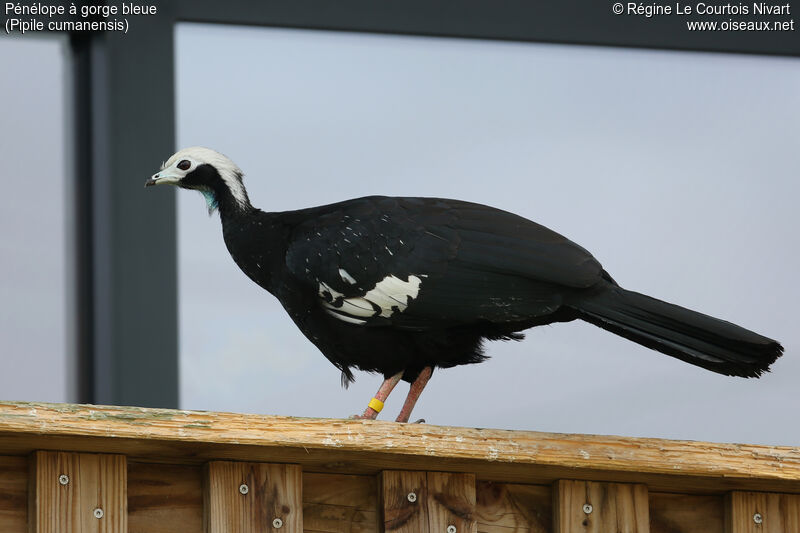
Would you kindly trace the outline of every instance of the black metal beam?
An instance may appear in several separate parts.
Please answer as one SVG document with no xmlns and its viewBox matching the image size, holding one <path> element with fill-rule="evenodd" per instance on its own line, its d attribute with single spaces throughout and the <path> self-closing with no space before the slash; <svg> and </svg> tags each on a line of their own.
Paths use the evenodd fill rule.
<svg viewBox="0 0 800 533">
<path fill-rule="evenodd" d="M 87 119 L 91 114 L 92 103 L 91 82 L 91 35 L 77 33 L 70 36 L 70 43 L 72 59 L 71 94 L 74 106 L 72 114 L 74 139 L 72 145 L 74 149 L 73 190 L 75 221 L 74 283 L 76 288 L 74 292 L 76 300 L 71 306 L 76 311 L 71 324 L 76 330 L 75 339 L 76 366 L 75 400 L 81 403 L 91 403 L 94 399 L 94 312 L 93 261 L 94 253 L 92 213 L 93 209 L 92 182 L 91 121 Z"/>
<path fill-rule="evenodd" d="M 560 0 L 556 1 L 514 0 L 391 0 L 377 2 L 373 0 L 286 0 L 263 2 L 232 0 L 223 3 L 213 0 L 175 0 L 176 16 L 180 20 L 248 25 L 259 25 L 370 32 L 525 41 L 685 50 L 785 55 L 800 55 L 800 28 L 790 31 L 689 31 L 685 25 L 688 20 L 728 21 L 789 20 L 795 16 L 753 16 L 753 3 L 746 4 L 751 14 L 729 16 L 675 15 L 675 3 L 657 3 L 672 7 L 674 14 L 648 17 L 642 15 L 614 14 L 613 7 L 616 0 Z M 794 14 L 796 1 L 790 1 L 790 11 Z M 695 7 L 696 2 L 680 2 Z M 627 12 L 628 2 L 621 2 Z M 650 5 L 654 2 L 635 2 Z M 707 0 L 706 4 L 718 4 Z"/>
</svg>

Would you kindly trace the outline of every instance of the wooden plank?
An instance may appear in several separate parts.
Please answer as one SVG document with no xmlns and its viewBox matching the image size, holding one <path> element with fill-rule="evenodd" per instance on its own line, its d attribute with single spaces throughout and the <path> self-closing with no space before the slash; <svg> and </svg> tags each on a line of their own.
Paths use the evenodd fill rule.
<svg viewBox="0 0 800 533">
<path fill-rule="evenodd" d="M 509 484 L 481 481 L 476 486 L 476 496 L 477 504 L 476 513 L 478 533 L 552 533 L 552 491 L 550 486 Z"/>
<path fill-rule="evenodd" d="M 438 532 L 477 533 L 477 523 L 475 519 L 476 497 L 474 475 L 432 472 L 384 471 L 381 476 L 384 525 L 385 532 L 408 533 L 429 533 Z"/>
<path fill-rule="evenodd" d="M 203 510 L 202 467 L 194 465 L 168 465 L 130 462 L 128 466 L 128 525 L 130 533 L 203 533 Z"/>
<path fill-rule="evenodd" d="M 205 532 L 210 533 L 257 533 L 279 530 L 283 533 L 301 533 L 303 529 L 302 500 L 302 468 L 297 465 L 214 461 L 207 464 L 204 496 L 205 518 Z"/>
<path fill-rule="evenodd" d="M 650 533 L 724 533 L 724 498 L 720 495 L 691 495 L 651 492 L 649 496 L 650 506 Z"/>
<path fill-rule="evenodd" d="M 0 454 L 21 455 L 36 449 L 63 449 L 123 453 L 139 461 L 197 464 L 216 459 L 293 463 L 301 463 L 306 471 L 341 473 L 376 474 L 382 470 L 405 469 L 476 473 L 477 478 L 501 482 L 546 484 L 561 478 L 644 483 L 657 492 L 723 493 L 732 489 L 800 493 L 800 448 L 646 439 L 444 427 L 428 425 L 356 420 L 325 420 L 156 409 L 0 402 Z"/>
<path fill-rule="evenodd" d="M 370 476 L 312 473 L 303 472 L 303 510 L 304 532 L 309 533 L 379 533 L 378 483 L 376 477 Z"/>
<path fill-rule="evenodd" d="M 736 491 L 727 495 L 726 499 L 725 522 L 725 533 L 789 533 L 800 532 L 800 496 L 792 494 L 741 492 Z"/>
<path fill-rule="evenodd" d="M 427 472 L 428 516 L 429 532 L 436 533 L 449 531 L 455 533 L 477 533 L 477 522 L 475 518 L 476 504 L 476 480 L 474 474 L 460 473 Z"/>
<path fill-rule="evenodd" d="M 427 506 L 427 482 L 425 472 L 411 471 L 383 471 L 381 475 L 381 489 L 384 532 L 409 533 L 428 533 Z"/>
<path fill-rule="evenodd" d="M 0 532 L 7 533 L 27 533 L 28 493 L 28 461 L 26 457 L 6 456 L 0 456 Z"/>
<path fill-rule="evenodd" d="M 127 476 L 126 457 L 118 455 L 37 451 L 30 456 L 29 511 L 29 525 L 31 533 L 127 533 Z"/>
<path fill-rule="evenodd" d="M 559 480 L 554 489 L 554 532 L 559 533 L 606 533 L 612 531 L 618 533 L 649 533 L 649 509 L 648 492 L 646 486 L 639 484 L 625 484 L 563 480 Z"/>
</svg>

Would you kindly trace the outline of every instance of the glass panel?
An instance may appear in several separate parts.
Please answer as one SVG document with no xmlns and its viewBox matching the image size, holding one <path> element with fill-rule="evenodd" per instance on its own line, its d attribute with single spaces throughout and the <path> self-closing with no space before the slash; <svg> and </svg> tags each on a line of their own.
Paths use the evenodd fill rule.
<svg viewBox="0 0 800 533">
<path fill-rule="evenodd" d="M 761 381 L 722 377 L 648 350 L 582 322 L 531 329 L 524 343 L 487 343 L 488 363 L 436 372 L 415 413 L 432 423 L 526 429 L 773 443 L 800 443 L 800 426 L 776 422 L 795 418 L 800 406 L 795 377 L 799 372 L 797 315 L 799 256 L 796 163 L 800 106 L 800 71 L 797 59 L 294 30 L 182 24 L 177 28 L 178 145 L 207 145 L 228 154 L 244 170 L 251 201 L 265 210 L 287 210 L 372 194 L 455 197 L 501 207 L 546 225 L 588 248 L 623 286 L 736 322 L 783 341 L 789 354 Z M 203 198 L 194 192 L 179 193 L 181 406 L 292 415 L 340 417 L 362 411 L 381 379 L 360 374 L 349 391 L 340 390 L 338 372 L 300 334 L 273 297 L 250 282 L 232 262 L 223 243 L 218 218 L 206 216 Z M 406 389 L 401 385 L 387 403 L 384 419 L 399 411 Z"/>
<path fill-rule="evenodd" d="M 0 400 L 75 401 L 74 378 L 68 326 L 70 261 L 66 148 L 67 136 L 66 80 L 69 71 L 67 40 L 63 38 L 25 37 L 0 38 L 0 93 L 3 103 L 3 117 L 0 132 L 0 170 L 4 199 L 0 214 L 0 351 Z"/>
</svg>

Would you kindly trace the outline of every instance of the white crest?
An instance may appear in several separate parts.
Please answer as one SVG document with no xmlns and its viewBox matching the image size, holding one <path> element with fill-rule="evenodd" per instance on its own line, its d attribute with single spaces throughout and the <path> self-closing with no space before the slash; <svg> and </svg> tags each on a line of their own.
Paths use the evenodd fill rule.
<svg viewBox="0 0 800 533">
<path fill-rule="evenodd" d="M 192 166 L 184 172 L 189 173 L 202 164 L 209 164 L 216 169 L 238 204 L 243 207 L 249 205 L 249 200 L 242 182 L 243 173 L 235 163 L 224 155 L 212 149 L 198 146 L 194 146 L 180 150 L 171 156 L 162 166 L 162 171 L 177 166 L 182 160 L 188 160 Z"/>
</svg>

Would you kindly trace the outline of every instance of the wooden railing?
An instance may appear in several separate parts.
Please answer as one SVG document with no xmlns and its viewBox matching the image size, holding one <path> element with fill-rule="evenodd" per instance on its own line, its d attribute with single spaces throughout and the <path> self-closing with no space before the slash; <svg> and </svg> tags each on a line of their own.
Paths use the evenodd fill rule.
<svg viewBox="0 0 800 533">
<path fill-rule="evenodd" d="M 124 407 L 0 402 L 0 533 L 144 532 L 309 532 L 510 533 L 515 532 L 800 533 L 800 448 L 462 428 L 388 422 L 298 418 Z"/>
</svg>

